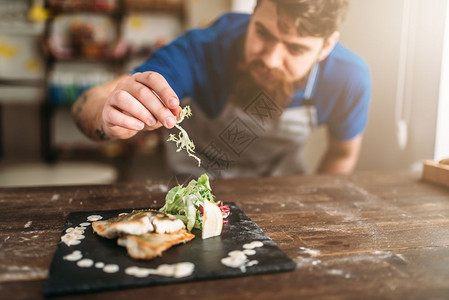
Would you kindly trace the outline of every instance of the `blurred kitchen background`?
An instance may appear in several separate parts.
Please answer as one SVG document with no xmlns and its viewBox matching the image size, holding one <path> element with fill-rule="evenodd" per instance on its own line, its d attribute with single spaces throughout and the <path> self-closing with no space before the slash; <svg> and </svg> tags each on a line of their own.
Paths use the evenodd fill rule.
<svg viewBox="0 0 449 300">
<path fill-rule="evenodd" d="M 13 186 L 90 183 L 108 183 L 118 181 L 143 181 L 164 179 L 166 175 L 161 157 L 161 143 L 157 132 L 140 135 L 128 141 L 97 144 L 84 137 L 75 126 L 70 115 L 70 106 L 83 91 L 94 85 L 107 81 L 139 64 L 156 49 L 168 43 L 188 29 L 206 26 L 221 14 L 228 11 L 251 12 L 255 2 L 250 0 L 20 0 L 0 0 L 0 186 Z M 360 160 L 356 171 L 373 170 L 419 170 L 424 159 L 438 160 L 449 156 L 449 11 L 448 0 L 351 0 L 349 13 L 341 30 L 341 42 L 366 60 L 372 72 L 373 94 L 368 126 L 366 131 Z M 312 174 L 325 147 L 325 128 L 320 128 L 315 132 L 306 149 L 309 165 L 308 172 Z"/>
</svg>

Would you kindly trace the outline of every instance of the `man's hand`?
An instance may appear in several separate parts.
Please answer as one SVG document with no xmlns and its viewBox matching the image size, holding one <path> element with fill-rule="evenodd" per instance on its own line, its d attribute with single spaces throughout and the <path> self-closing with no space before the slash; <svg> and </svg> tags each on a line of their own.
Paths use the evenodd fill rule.
<svg viewBox="0 0 449 300">
<path fill-rule="evenodd" d="M 105 134 L 110 137 L 114 137 L 122 139 L 126 139 L 131 137 L 141 130 L 154 130 L 163 126 L 170 129 L 174 127 L 181 110 L 179 100 L 175 93 L 163 76 L 155 72 L 145 72 L 127 76 L 120 80 L 107 99 L 102 111 L 102 120 L 104 124 Z"/>
<path fill-rule="evenodd" d="M 145 130 L 154 130 L 162 126 L 169 128 L 174 126 L 181 111 L 179 99 L 176 94 L 162 75 L 151 71 L 132 75 L 124 75 L 110 82 L 91 88 L 78 99 L 72 108 L 72 115 L 77 125 L 86 135 L 95 140 L 106 140 L 114 138 L 126 139 L 130 138 L 140 131 Z"/>
</svg>

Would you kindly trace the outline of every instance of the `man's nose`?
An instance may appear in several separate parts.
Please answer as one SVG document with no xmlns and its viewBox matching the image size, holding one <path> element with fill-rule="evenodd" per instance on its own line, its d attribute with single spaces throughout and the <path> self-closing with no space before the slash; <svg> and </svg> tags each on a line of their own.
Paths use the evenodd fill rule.
<svg viewBox="0 0 449 300">
<path fill-rule="evenodd" d="M 284 54 L 285 55 L 282 43 L 277 42 L 272 44 L 265 48 L 262 59 L 265 65 L 269 68 L 278 68 L 282 66 L 284 58 Z"/>
</svg>

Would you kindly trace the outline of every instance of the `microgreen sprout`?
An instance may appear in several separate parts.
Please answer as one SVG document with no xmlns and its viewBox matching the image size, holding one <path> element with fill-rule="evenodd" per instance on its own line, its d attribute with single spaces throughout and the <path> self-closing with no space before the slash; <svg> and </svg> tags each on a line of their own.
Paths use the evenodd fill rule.
<svg viewBox="0 0 449 300">
<path fill-rule="evenodd" d="M 186 105 L 182 110 L 180 114 L 180 118 L 175 126 L 180 131 L 177 136 L 174 134 L 170 134 L 167 141 L 172 141 L 176 143 L 177 153 L 184 149 L 185 149 L 188 155 L 192 157 L 198 161 L 198 168 L 201 164 L 201 160 L 196 155 L 192 154 L 195 153 L 195 146 L 193 142 L 189 137 L 186 131 L 179 125 L 185 118 L 189 118 L 192 114 L 190 106 Z"/>
</svg>

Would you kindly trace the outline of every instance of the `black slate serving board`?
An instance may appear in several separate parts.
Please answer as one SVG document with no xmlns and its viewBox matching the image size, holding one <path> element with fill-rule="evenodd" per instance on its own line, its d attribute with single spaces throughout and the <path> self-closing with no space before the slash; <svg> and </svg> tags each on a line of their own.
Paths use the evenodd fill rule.
<svg viewBox="0 0 449 300">
<path fill-rule="evenodd" d="M 91 225 L 87 227 L 84 234 L 85 238 L 77 245 L 68 246 L 64 243 L 59 243 L 50 268 L 49 276 L 43 292 L 47 296 L 87 292 L 95 292 L 113 289 L 128 288 L 190 281 L 215 279 L 294 270 L 297 265 L 234 203 L 228 203 L 231 212 L 228 218 L 229 222 L 223 226 L 222 236 L 201 240 L 201 231 L 193 230 L 196 238 L 185 244 L 175 246 L 164 252 L 162 256 L 151 260 L 143 261 L 133 259 L 126 254 L 126 248 L 116 245 L 116 239 L 110 240 L 101 237 L 93 233 Z M 173 264 L 180 262 L 192 262 L 195 266 L 193 274 L 187 277 L 179 278 L 150 275 L 144 278 L 138 278 L 125 273 L 125 268 L 133 266 L 156 269 L 160 264 Z M 227 257 L 229 252 L 235 250 L 243 250 L 242 246 L 253 241 L 263 241 L 263 246 L 255 249 L 257 254 L 247 257 L 251 260 L 257 260 L 258 264 L 243 269 L 227 267 L 221 263 L 221 259 Z M 91 215 L 101 215 L 103 220 L 116 216 L 121 213 L 128 213 L 133 210 L 112 210 L 108 211 L 97 211 L 75 212 L 68 215 L 62 235 L 66 233 L 66 228 L 79 226 L 80 223 L 88 222 L 87 217 Z M 97 262 L 102 262 L 106 264 L 116 264 L 120 267 L 117 273 L 107 273 L 97 267 L 83 268 L 78 267 L 76 262 L 64 260 L 63 257 L 76 250 L 81 251 L 83 258 L 87 258 Z"/>
</svg>

